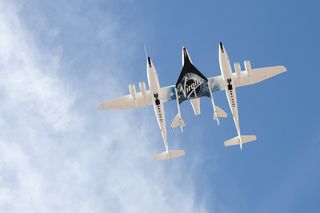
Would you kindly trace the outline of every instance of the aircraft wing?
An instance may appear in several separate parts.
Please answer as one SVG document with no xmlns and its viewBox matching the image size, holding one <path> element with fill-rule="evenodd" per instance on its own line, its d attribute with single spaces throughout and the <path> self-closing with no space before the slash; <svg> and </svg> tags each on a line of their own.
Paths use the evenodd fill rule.
<svg viewBox="0 0 320 213">
<path fill-rule="evenodd" d="M 160 97 L 159 99 L 164 103 L 168 102 L 169 101 L 176 100 L 175 85 L 172 85 L 168 86 L 160 88 Z"/>
<path fill-rule="evenodd" d="M 152 105 L 152 100 L 151 95 L 149 90 L 147 90 L 145 96 L 140 92 L 136 93 L 134 98 L 129 94 L 125 96 L 120 97 L 104 102 L 99 105 L 99 108 L 104 110 L 111 109 L 129 109 L 140 108 L 146 106 Z M 160 94 L 159 99 L 164 103 L 168 101 L 174 100 L 176 99 L 175 90 L 175 85 L 170 85 L 172 86 L 168 86 L 160 88 Z"/>
<path fill-rule="evenodd" d="M 287 71 L 287 69 L 283 66 L 270 66 L 272 67 L 267 67 L 251 69 L 249 72 L 245 71 L 241 71 L 239 74 L 235 73 L 233 73 L 233 77 L 235 86 L 238 87 L 245 86 L 257 83 Z"/>
<path fill-rule="evenodd" d="M 145 98 L 141 93 L 141 92 L 135 94 L 135 98 L 133 98 L 130 94 L 128 95 L 116 98 L 109 101 L 104 102 L 99 105 L 99 108 L 102 109 L 106 110 L 107 109 L 129 109 L 138 108 L 150 105 L 152 105 L 152 101 L 151 96 L 149 91 L 146 91 L 146 93 Z"/>
<path fill-rule="evenodd" d="M 234 83 L 236 87 L 240 87 L 249 85 L 257 83 L 282 73 L 288 70 L 283 66 L 272 66 L 270 67 L 258 68 L 252 69 L 248 72 L 246 71 L 242 71 L 238 73 L 233 73 L 233 77 Z M 130 94 L 125 96 L 119 97 L 103 103 L 98 107 L 101 109 L 129 109 L 138 108 L 146 106 L 152 105 L 152 100 L 151 95 L 149 89 L 143 97 L 141 92 L 137 92 L 134 99 Z M 168 101 L 176 100 L 175 85 L 169 86 L 160 88 L 160 98 L 164 103 Z M 221 75 L 209 78 L 208 79 L 208 83 L 213 92 L 225 90 L 226 84 Z"/>
<path fill-rule="evenodd" d="M 225 81 L 221 75 L 217 76 L 208 78 L 208 82 L 212 91 L 213 92 L 225 90 L 226 86 L 226 85 Z"/>
<path fill-rule="evenodd" d="M 272 67 L 267 67 L 251 69 L 250 70 L 249 72 L 245 71 L 238 72 L 232 73 L 233 77 L 233 80 L 236 87 L 240 87 L 249 85 L 257 83 L 287 71 L 287 69 L 283 66 L 270 66 Z M 212 92 L 220 91 L 225 90 L 226 86 L 226 84 L 224 80 L 221 75 L 209 78 L 208 79 L 211 89 L 212 87 Z"/>
</svg>

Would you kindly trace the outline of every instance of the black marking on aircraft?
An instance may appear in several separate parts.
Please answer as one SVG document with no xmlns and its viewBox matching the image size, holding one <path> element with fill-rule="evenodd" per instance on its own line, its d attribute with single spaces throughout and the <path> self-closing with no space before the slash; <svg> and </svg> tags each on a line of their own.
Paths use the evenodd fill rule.
<svg viewBox="0 0 320 213">
<path fill-rule="evenodd" d="M 231 99 L 231 103 L 232 107 L 236 107 L 235 100 L 234 99 L 233 88 L 232 83 L 231 85 L 232 79 L 230 78 L 227 79 L 228 84 L 228 88 L 230 95 Z"/>
<path fill-rule="evenodd" d="M 148 55 L 148 62 L 150 69 L 151 67 L 151 59 Z"/>
<path fill-rule="evenodd" d="M 230 78 L 227 79 L 228 85 L 228 90 L 232 90 L 233 88 L 232 83 L 231 85 L 232 79 Z"/>
<path fill-rule="evenodd" d="M 156 107 L 159 120 L 162 124 L 163 121 L 163 116 L 161 112 L 160 102 L 159 98 L 159 94 L 158 93 L 154 93 L 153 95 L 155 99 L 155 103 Z"/>
<path fill-rule="evenodd" d="M 178 96 L 179 103 L 181 103 L 186 100 L 187 100 L 204 96 L 210 97 L 210 93 L 208 84 L 208 80 L 191 62 L 187 53 L 187 52 L 186 48 L 183 48 L 183 50 L 184 64 L 178 79 L 176 83 L 176 87 Z"/>
<path fill-rule="evenodd" d="M 155 102 L 155 103 L 157 106 L 160 105 L 160 102 L 158 93 L 156 93 L 154 94 Z"/>
<path fill-rule="evenodd" d="M 224 50 L 222 42 L 219 43 L 221 51 L 224 53 Z"/>
</svg>

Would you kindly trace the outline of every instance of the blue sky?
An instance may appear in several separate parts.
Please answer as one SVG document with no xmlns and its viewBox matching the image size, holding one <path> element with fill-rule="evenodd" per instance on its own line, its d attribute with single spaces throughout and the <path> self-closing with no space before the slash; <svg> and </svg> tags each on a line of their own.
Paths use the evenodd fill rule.
<svg viewBox="0 0 320 213">
<path fill-rule="evenodd" d="M 320 147 L 318 85 L 319 74 L 317 57 L 320 46 L 318 21 L 319 17 L 317 1 L 298 2 L 288 1 L 204 1 L 200 2 L 184 1 L 139 1 L 130 0 L 114 1 L 44 1 L 0 0 L 0 99 L 0 212 L 315 212 L 319 211 Z M 220 74 L 218 62 L 218 41 L 223 41 L 232 62 L 250 59 L 253 67 L 283 65 L 288 68 L 288 72 L 256 85 L 237 89 L 241 129 L 243 134 L 257 134 L 258 142 L 247 144 L 241 152 L 238 147 L 224 148 L 222 142 L 236 135 L 232 119 L 222 120 L 219 127 L 212 119 L 212 111 L 209 99 L 204 98 L 201 103 L 202 115 L 195 117 L 188 102 L 182 104 L 182 113 L 187 125 L 183 134 L 178 130 L 168 129 L 169 147 L 186 149 L 187 157 L 165 162 L 152 161 L 153 155 L 164 149 L 152 108 L 124 111 L 103 112 L 95 109 L 101 101 L 127 94 L 129 83 L 147 82 L 144 45 L 153 59 L 162 86 L 174 84 L 181 69 L 181 46 L 187 47 L 194 63 L 207 77 Z M 171 122 L 176 112 L 175 103 L 165 104 L 167 123 Z M 224 93 L 216 93 L 216 104 L 230 113 Z"/>
</svg>

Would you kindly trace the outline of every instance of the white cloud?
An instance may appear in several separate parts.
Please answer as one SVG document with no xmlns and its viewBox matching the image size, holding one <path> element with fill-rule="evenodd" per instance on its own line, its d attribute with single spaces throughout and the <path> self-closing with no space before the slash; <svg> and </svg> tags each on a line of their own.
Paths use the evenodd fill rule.
<svg viewBox="0 0 320 213">
<path fill-rule="evenodd" d="M 68 79 L 61 77 L 64 68 L 60 64 L 61 55 L 43 51 L 35 40 L 35 34 L 24 23 L 19 9 L 12 3 L 1 1 L 0 6 L 0 99 L 0 212 L 205 212 L 205 208 L 195 202 L 195 194 L 192 182 L 185 173 L 181 165 L 183 161 L 161 162 L 152 161 L 152 156 L 159 151 L 161 139 L 153 117 L 145 116 L 137 117 L 134 112 L 98 112 L 95 108 L 94 98 L 90 97 L 90 92 L 104 88 L 104 85 L 90 85 L 94 88 L 82 88 L 75 83 L 66 82 Z M 106 26 L 99 36 L 106 38 L 115 46 L 120 43 L 113 31 L 121 27 L 121 23 L 115 24 L 113 19 L 111 29 Z M 117 84 L 117 77 L 111 77 L 107 83 Z M 116 67 L 113 62 L 108 62 L 110 67 Z M 93 76 L 95 83 L 100 80 Z M 92 108 L 85 107 L 92 104 Z M 116 56 L 117 52 L 112 52 Z"/>
</svg>

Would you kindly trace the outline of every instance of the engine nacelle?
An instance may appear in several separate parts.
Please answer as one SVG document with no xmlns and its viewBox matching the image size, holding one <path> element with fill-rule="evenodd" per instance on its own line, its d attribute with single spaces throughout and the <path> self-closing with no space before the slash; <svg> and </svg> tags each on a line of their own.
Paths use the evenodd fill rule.
<svg viewBox="0 0 320 213">
<path fill-rule="evenodd" d="M 238 78 L 239 76 L 240 78 L 241 72 L 241 66 L 239 62 L 235 62 L 234 64 L 234 68 Z"/>
<path fill-rule="evenodd" d="M 139 82 L 139 86 L 141 93 L 144 98 L 146 98 L 146 87 L 144 82 Z"/>
<path fill-rule="evenodd" d="M 134 99 L 136 98 L 136 88 L 134 84 L 129 84 L 129 89 L 131 97 Z"/>
<path fill-rule="evenodd" d="M 245 69 L 248 73 L 249 75 L 251 71 L 251 64 L 249 60 L 245 60 L 244 63 Z"/>
</svg>

